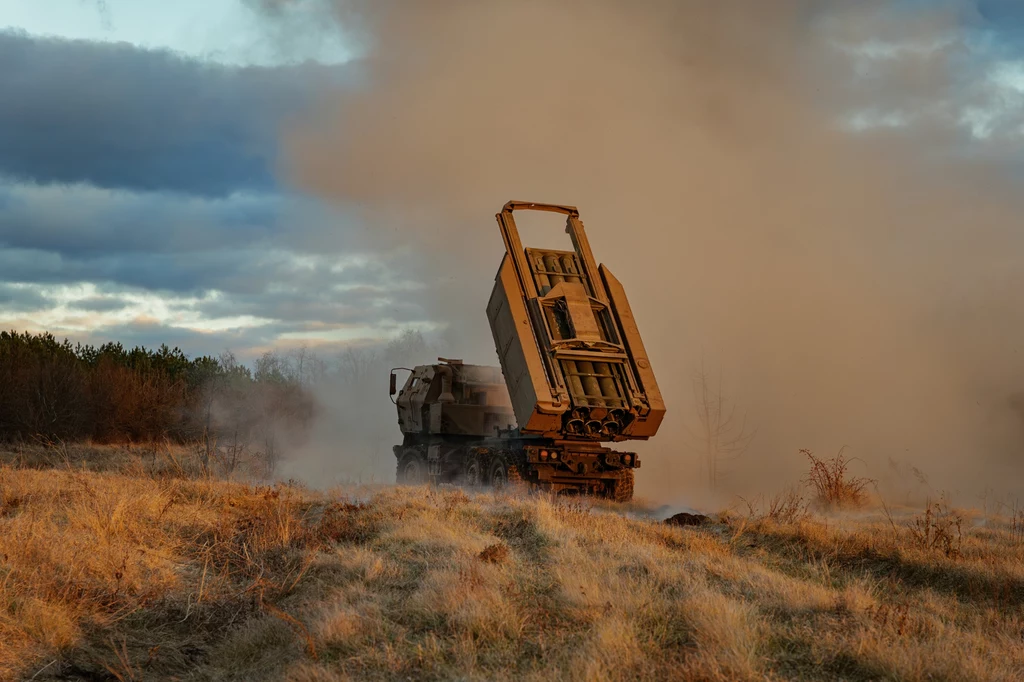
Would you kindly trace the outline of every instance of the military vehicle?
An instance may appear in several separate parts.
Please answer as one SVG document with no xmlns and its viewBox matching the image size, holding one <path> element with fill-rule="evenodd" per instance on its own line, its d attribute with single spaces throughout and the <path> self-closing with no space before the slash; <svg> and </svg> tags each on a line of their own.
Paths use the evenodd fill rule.
<svg viewBox="0 0 1024 682">
<path fill-rule="evenodd" d="M 632 499 L 634 472 L 641 464 L 636 453 L 613 450 L 602 443 L 649 439 L 657 433 L 666 409 L 622 285 L 604 264 L 597 266 L 576 207 L 524 202 L 508 202 L 496 216 L 506 248 L 486 310 L 501 368 L 465 364 L 460 360 L 439 358 L 437 364 L 391 369 L 390 388 L 405 441 L 395 448 L 398 483 L 440 482 L 501 487 L 512 479 L 555 492 L 586 493 L 622 501 Z M 513 215 L 516 210 L 550 211 L 564 215 L 574 251 L 523 248 Z M 400 391 L 397 387 L 396 370 L 411 372 Z"/>
</svg>

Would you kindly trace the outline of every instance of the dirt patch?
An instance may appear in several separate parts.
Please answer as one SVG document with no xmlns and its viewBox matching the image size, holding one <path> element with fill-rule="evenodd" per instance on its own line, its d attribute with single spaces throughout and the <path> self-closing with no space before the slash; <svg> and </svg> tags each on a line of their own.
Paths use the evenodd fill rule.
<svg viewBox="0 0 1024 682">
<path fill-rule="evenodd" d="M 711 523 L 711 519 L 705 515 L 697 514 L 692 514 L 685 512 L 681 512 L 665 520 L 664 523 L 675 526 L 699 526 Z"/>
</svg>

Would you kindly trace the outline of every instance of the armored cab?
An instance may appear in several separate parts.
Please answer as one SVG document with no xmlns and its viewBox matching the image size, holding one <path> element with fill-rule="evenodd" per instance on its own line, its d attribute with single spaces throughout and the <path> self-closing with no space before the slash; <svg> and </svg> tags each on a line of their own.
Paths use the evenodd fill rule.
<svg viewBox="0 0 1024 682">
<path fill-rule="evenodd" d="M 486 311 L 520 433 L 573 441 L 614 442 L 632 439 L 646 440 L 656 434 L 666 410 L 624 289 L 608 268 L 595 261 L 576 207 L 511 201 L 496 215 L 506 249 Z M 574 251 L 523 248 L 513 215 L 516 210 L 549 211 L 566 215 L 566 226 Z"/>
<path fill-rule="evenodd" d="M 463 364 L 461 360 L 438 359 L 440 364 L 418 366 L 412 370 L 396 400 L 399 425 L 404 434 L 415 436 L 443 436 L 494 437 L 500 429 L 513 429 L 515 419 L 500 369 L 495 367 Z"/>
</svg>

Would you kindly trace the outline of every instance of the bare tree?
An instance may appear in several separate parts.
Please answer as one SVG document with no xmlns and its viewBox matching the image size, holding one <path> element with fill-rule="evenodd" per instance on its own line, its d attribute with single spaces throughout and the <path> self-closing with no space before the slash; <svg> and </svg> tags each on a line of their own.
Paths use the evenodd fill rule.
<svg viewBox="0 0 1024 682">
<path fill-rule="evenodd" d="M 377 379 L 383 385 L 383 379 L 374 375 L 386 371 L 378 350 L 373 348 L 347 348 L 338 360 L 338 376 L 349 385 L 363 387 L 367 386 L 373 379 Z"/>
<path fill-rule="evenodd" d="M 722 386 L 722 371 L 718 372 L 717 382 L 709 377 L 703 359 L 699 372 L 695 373 L 692 380 L 694 393 L 697 428 L 690 431 L 695 450 L 699 453 L 702 471 L 706 475 L 710 489 L 717 490 L 724 476 L 723 465 L 739 458 L 745 453 L 757 432 L 748 427 L 745 413 L 738 416 L 736 406 L 724 394 Z"/>
<path fill-rule="evenodd" d="M 297 350 L 293 352 L 294 373 L 297 381 L 300 385 L 307 387 L 312 386 L 323 381 L 328 373 L 327 362 L 306 346 L 302 346 Z"/>
</svg>

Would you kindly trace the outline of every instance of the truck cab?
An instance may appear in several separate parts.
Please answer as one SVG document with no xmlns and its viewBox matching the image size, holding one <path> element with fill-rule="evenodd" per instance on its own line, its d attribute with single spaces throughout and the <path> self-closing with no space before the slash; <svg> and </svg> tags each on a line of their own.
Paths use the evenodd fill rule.
<svg viewBox="0 0 1024 682">
<path fill-rule="evenodd" d="M 438 364 L 418 366 L 412 369 L 402 388 L 397 392 L 398 422 L 403 434 L 481 437 L 496 436 L 499 429 L 512 429 L 515 425 L 515 418 L 500 368 L 478 365 L 468 365 L 457 359 L 438 358 Z"/>
</svg>

